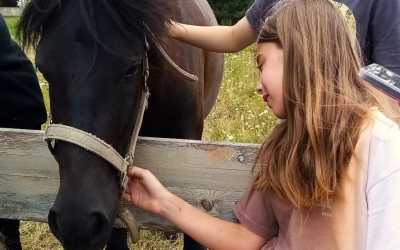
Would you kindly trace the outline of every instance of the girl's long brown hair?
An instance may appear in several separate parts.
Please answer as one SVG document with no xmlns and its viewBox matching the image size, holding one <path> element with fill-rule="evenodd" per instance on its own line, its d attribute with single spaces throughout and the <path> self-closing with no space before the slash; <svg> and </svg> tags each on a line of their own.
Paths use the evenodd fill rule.
<svg viewBox="0 0 400 250">
<path fill-rule="evenodd" d="M 307 208 L 329 200 L 334 196 L 345 170 L 348 166 L 354 153 L 363 124 L 368 116 L 370 107 L 378 104 L 366 85 L 359 80 L 360 59 L 357 45 L 342 15 L 329 0 L 291 0 L 280 2 L 266 21 L 257 43 L 276 42 L 282 47 L 284 55 L 284 76 L 283 81 L 284 103 L 287 119 L 278 125 L 264 143 L 260 151 L 255 168 L 256 177 L 255 186 L 262 190 L 269 189 L 299 208 Z"/>
</svg>

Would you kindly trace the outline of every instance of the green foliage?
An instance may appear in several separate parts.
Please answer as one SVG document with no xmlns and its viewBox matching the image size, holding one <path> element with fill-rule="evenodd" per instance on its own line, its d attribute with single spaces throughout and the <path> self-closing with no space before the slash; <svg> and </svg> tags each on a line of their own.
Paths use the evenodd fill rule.
<svg viewBox="0 0 400 250">
<path fill-rule="evenodd" d="M 229 25 L 234 23 L 241 19 L 245 14 L 246 10 L 250 7 L 254 0 L 228 0 L 230 1 L 224 0 L 208 0 L 215 13 L 220 24 L 222 24 Z"/>
<path fill-rule="evenodd" d="M 5 17 L 5 20 L 12 36 L 14 39 L 15 37 L 16 31 L 18 23 L 19 18 L 17 17 Z"/>
<path fill-rule="evenodd" d="M 225 63 L 224 77 L 218 98 L 214 108 L 206 120 L 204 130 L 203 139 L 209 141 L 224 141 L 244 143 L 262 143 L 266 136 L 271 132 L 277 121 L 274 115 L 266 110 L 265 104 L 262 99 L 256 92 L 256 85 L 259 80 L 259 75 L 256 68 L 254 46 L 238 53 L 232 54 L 226 54 Z"/>
</svg>

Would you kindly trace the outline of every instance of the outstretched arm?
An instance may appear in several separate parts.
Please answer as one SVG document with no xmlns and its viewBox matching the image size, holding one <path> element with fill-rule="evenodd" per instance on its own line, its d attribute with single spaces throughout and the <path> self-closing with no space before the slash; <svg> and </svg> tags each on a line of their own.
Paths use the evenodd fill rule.
<svg viewBox="0 0 400 250">
<path fill-rule="evenodd" d="M 175 224 L 180 230 L 189 235 L 201 244 L 213 250 L 220 249 L 227 249 L 232 250 L 237 249 L 243 250 L 260 249 L 265 243 L 265 239 L 250 231 L 242 225 L 229 222 L 213 217 L 192 206 L 167 190 L 150 171 L 135 167 L 128 172 L 130 180 L 126 191 L 124 197 L 134 205 L 145 210 L 159 215 Z"/>
<path fill-rule="evenodd" d="M 184 24 L 173 22 L 169 27 L 169 33 L 171 37 L 176 39 L 207 50 L 226 53 L 233 52 L 238 52 L 256 41 L 257 34 L 251 26 L 246 17 L 245 17 L 232 26 L 197 26 Z"/>
</svg>

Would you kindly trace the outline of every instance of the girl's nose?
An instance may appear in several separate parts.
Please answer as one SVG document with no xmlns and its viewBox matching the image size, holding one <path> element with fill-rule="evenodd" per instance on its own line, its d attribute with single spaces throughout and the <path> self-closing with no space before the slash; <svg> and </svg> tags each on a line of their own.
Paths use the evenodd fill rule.
<svg viewBox="0 0 400 250">
<path fill-rule="evenodd" d="M 259 83 L 256 88 L 256 90 L 257 94 L 262 95 L 263 92 L 261 83 Z"/>
</svg>

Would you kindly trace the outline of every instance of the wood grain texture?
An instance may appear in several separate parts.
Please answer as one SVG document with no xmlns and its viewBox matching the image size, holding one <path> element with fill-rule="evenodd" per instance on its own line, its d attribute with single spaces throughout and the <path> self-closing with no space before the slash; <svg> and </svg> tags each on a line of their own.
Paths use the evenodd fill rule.
<svg viewBox="0 0 400 250">
<path fill-rule="evenodd" d="M 246 189 L 251 181 L 252 177 L 251 172 L 259 147 L 258 145 L 248 144 L 207 143 L 199 141 L 178 140 L 154 138 L 140 138 L 138 142 L 135 159 L 135 165 L 147 168 L 153 172 L 167 188 L 193 205 L 202 209 L 215 216 L 226 220 L 233 221 L 232 206 Z M 46 222 L 48 211 L 55 198 L 59 183 L 58 168 L 43 139 L 43 131 L 0 129 L 0 217 Z M 173 226 L 156 216 L 148 214 L 138 209 L 132 208 L 142 228 L 143 227 L 168 231 L 175 230 Z"/>
<path fill-rule="evenodd" d="M 21 8 L 15 7 L 0 7 L 0 14 L 4 16 L 5 17 L 17 17 L 21 16 L 22 10 Z"/>
</svg>

